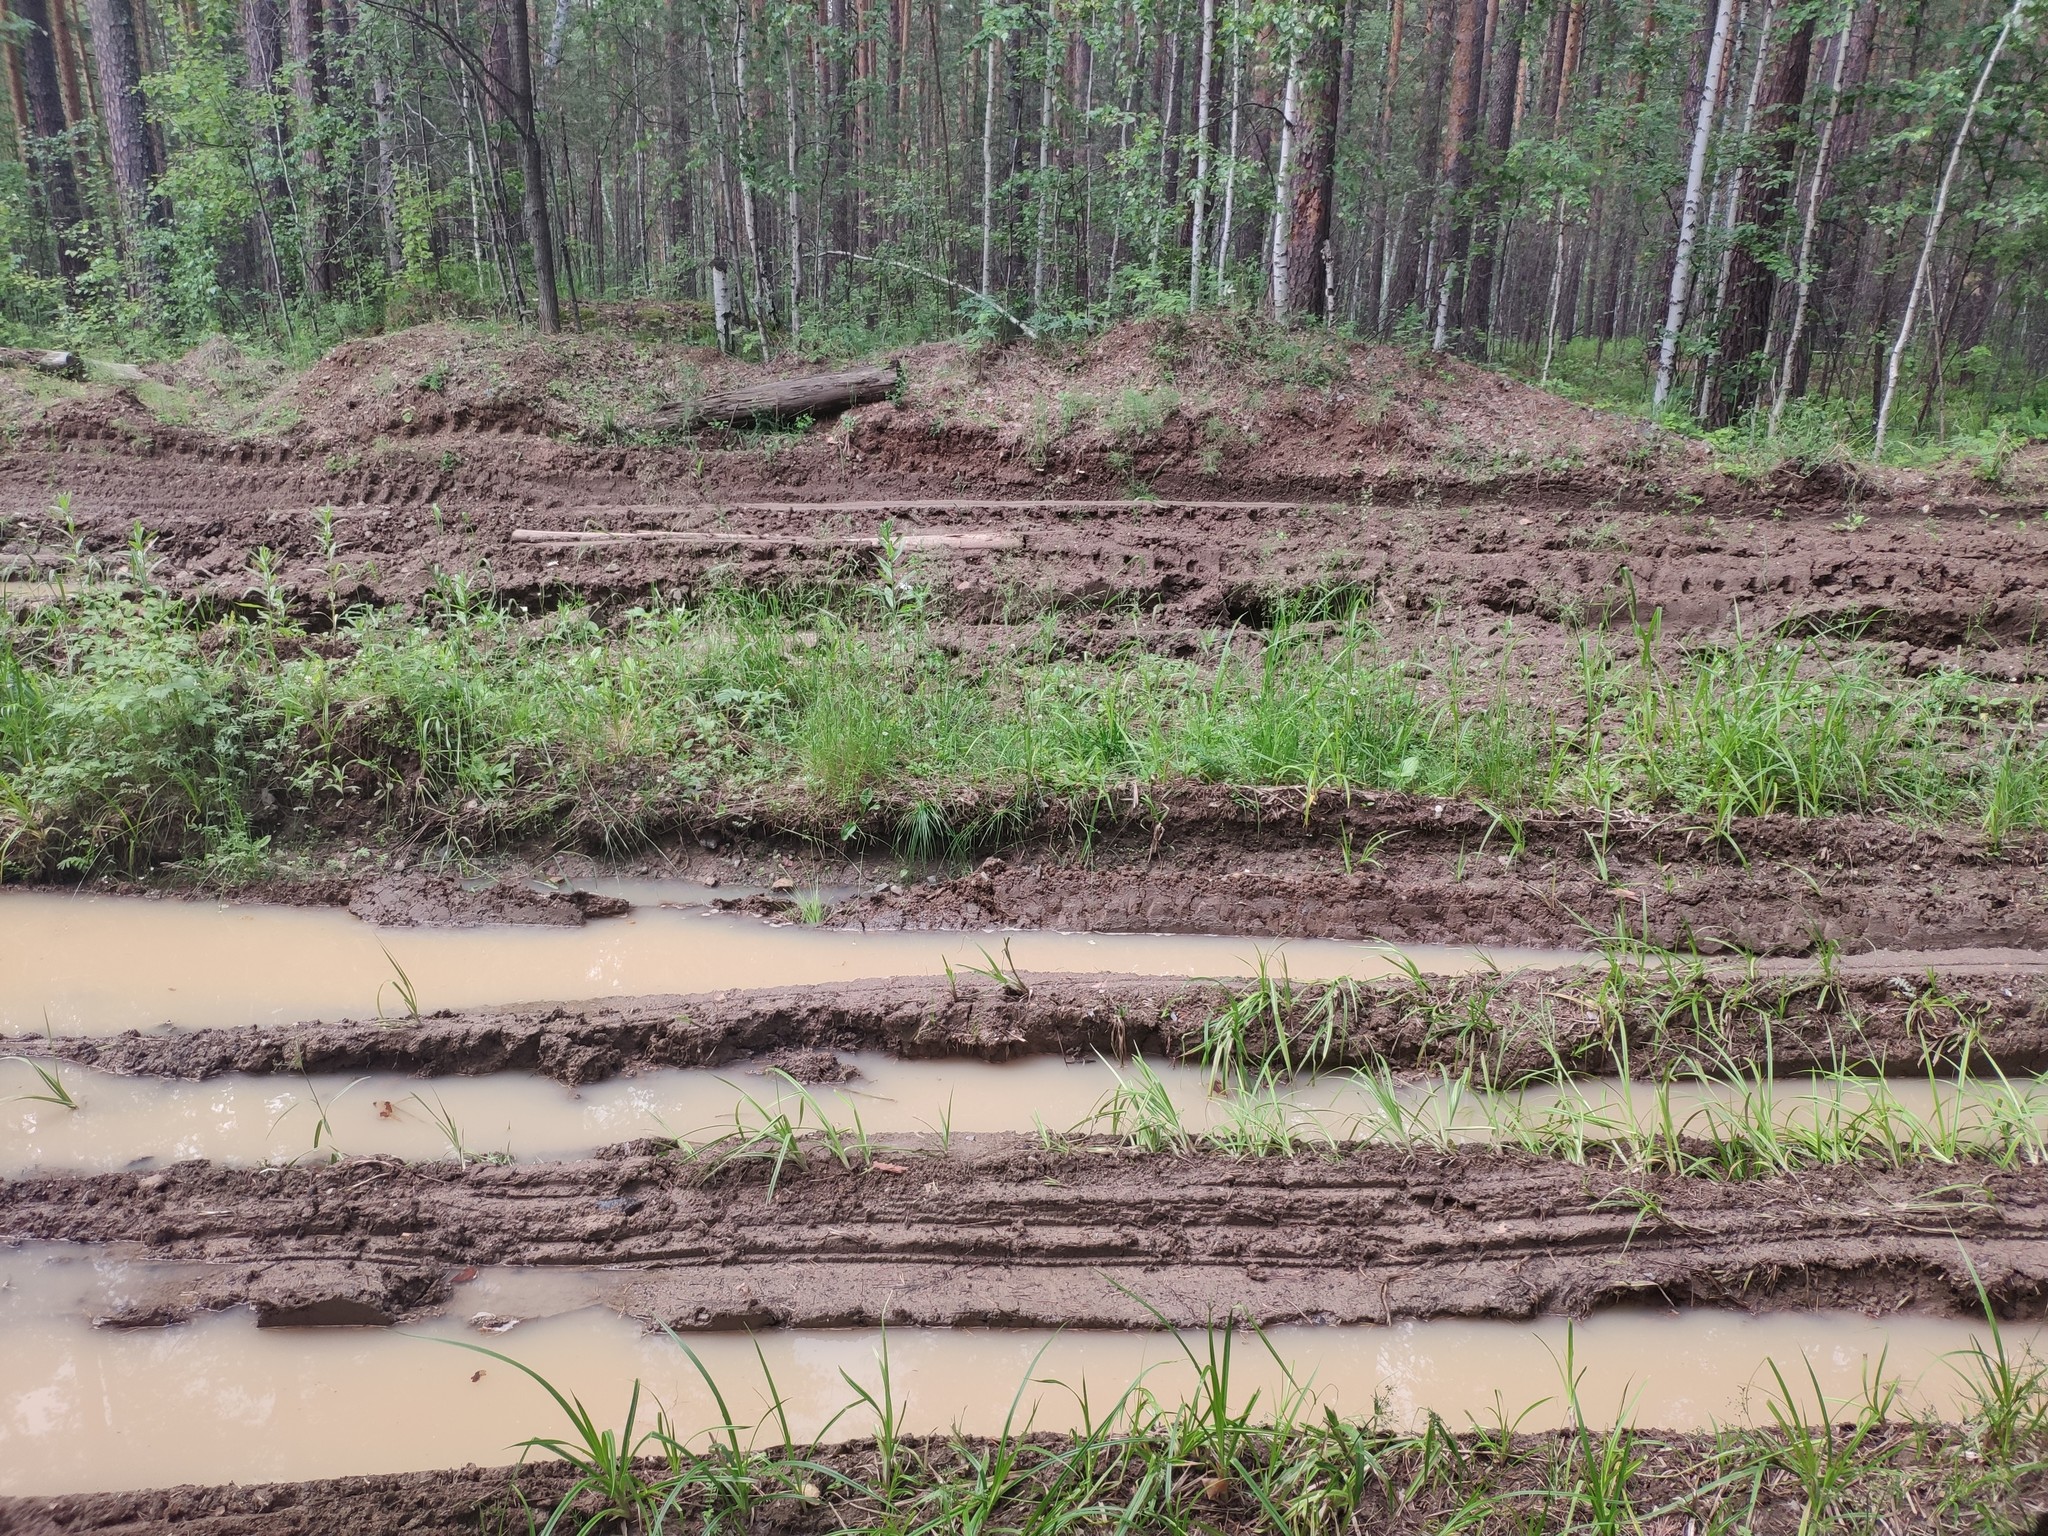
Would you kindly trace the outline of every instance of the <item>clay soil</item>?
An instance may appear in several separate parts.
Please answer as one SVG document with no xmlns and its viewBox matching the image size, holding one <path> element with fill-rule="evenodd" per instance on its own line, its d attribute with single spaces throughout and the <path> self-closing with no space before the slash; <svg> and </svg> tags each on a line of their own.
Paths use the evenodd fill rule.
<svg viewBox="0 0 2048 1536">
<path fill-rule="evenodd" d="M 1068 655 L 1104 655 L 1130 640 L 1182 655 L 1219 627 L 1259 628 L 1284 600 L 1365 598 L 1390 644 L 1422 651 L 1455 639 L 1480 669 L 1512 652 L 1539 701 L 1565 698 L 1578 635 L 1661 615 L 1674 644 L 1744 632 L 1855 633 L 1909 673 L 1953 666 L 1992 692 L 2048 678 L 2035 638 L 2048 614 L 2048 465 L 2022 455 L 2008 484 L 1840 465 L 1722 465 L 1706 447 L 1451 363 L 1182 328 L 1132 327 L 1088 346 L 908 352 L 905 396 L 798 432 L 643 434 L 635 419 L 745 372 L 680 346 L 603 334 L 518 344 L 436 326 L 347 346 L 296 378 L 217 346 L 133 381 L 5 386 L 12 428 L 0 450 L 0 568 L 32 609 L 46 580 L 119 582 L 134 524 L 154 534 L 154 581 L 217 612 L 249 600 L 255 552 L 272 550 L 283 597 L 316 635 L 350 604 L 416 607 L 442 572 L 469 572 L 502 604 L 618 610 L 723 584 L 824 594 L 872 581 L 879 524 L 916 535 L 938 636 L 958 653 L 999 658 L 1042 623 Z M 814 1156 L 769 1196 L 760 1168 L 713 1171 L 650 1143 L 574 1162 L 468 1167 L 367 1160 L 259 1171 L 202 1165 L 0 1182 L 0 1241 L 79 1241 L 182 1265 L 109 1324 L 168 1327 L 200 1310 L 247 1306 L 268 1326 L 383 1325 L 454 1306 L 477 1265 L 604 1268 L 601 1301 L 679 1329 L 902 1323 L 1148 1325 L 1118 1279 L 1178 1321 L 1347 1322 L 1576 1313 L 1612 1306 L 1845 1307 L 1964 1316 L 1980 1306 L 1959 1238 L 2000 1313 L 2048 1317 L 2048 1172 L 2034 1166 L 1876 1164 L 1725 1185 L 1501 1152 L 1370 1149 L 1244 1160 L 991 1136 L 910 1140 L 854 1170 Z M 1694 1000 L 1760 986 L 1783 1005 L 1709 1041 L 1641 1008 L 1603 1013 L 1595 970 L 1366 989 L 1331 1060 L 1518 1074 L 1553 1064 L 1522 1024 L 1539 1017 L 1570 1068 L 1655 1076 L 1711 1048 L 1790 1071 L 1851 1061 L 1897 1073 L 1992 1060 L 2010 1074 L 2047 1070 L 2048 841 L 1874 817 L 1764 818 L 1711 829 L 1678 820 L 1533 816 L 1510 851 L 1484 808 L 1393 794 L 1340 798 L 1169 784 L 1103 810 L 1080 845 L 1061 807 L 978 867 L 876 881 L 828 920 L 873 928 L 1144 930 L 1580 948 L 1615 931 L 1712 958 L 1842 951 L 1836 974 L 1726 966 L 1691 985 Z M 910 980 L 438 1014 L 407 1027 L 348 1020 L 0 1044 L 123 1073 L 527 1072 L 575 1084 L 654 1067 L 779 1064 L 829 1078 L 842 1050 L 910 1056 L 1187 1052 L 1221 999 L 1214 985 L 1068 974 L 1014 986 Z M 0 1532 L 273 1532 L 495 1529 L 511 1473 L 462 1473 L 0 1503 Z M 340 903 L 370 922 L 600 922 L 616 905 L 418 874 L 299 883 L 282 895 Z M 681 818 L 657 856 L 664 873 L 733 879 L 796 867 L 822 831 L 736 805 Z M 561 1483 L 545 1468 L 520 1475 L 542 1507 Z M 331 552 L 313 512 L 336 508 Z"/>
</svg>

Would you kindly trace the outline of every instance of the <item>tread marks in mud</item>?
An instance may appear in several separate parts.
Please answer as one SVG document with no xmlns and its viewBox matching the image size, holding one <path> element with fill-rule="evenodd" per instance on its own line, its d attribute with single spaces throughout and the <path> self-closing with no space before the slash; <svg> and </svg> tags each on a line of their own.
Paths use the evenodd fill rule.
<svg viewBox="0 0 2048 1536">
<path fill-rule="evenodd" d="M 0 1185 L 0 1231 L 13 1239 L 145 1243 L 154 1260 L 206 1259 L 218 1269 L 207 1286 L 141 1304 L 151 1320 L 246 1301 L 282 1321 L 333 1301 L 401 1313 L 440 1310 L 458 1268 L 506 1264 L 605 1270 L 592 1284 L 633 1315 L 692 1329 L 744 1297 L 761 1322 L 790 1326 L 889 1321 L 937 1327 L 971 1321 L 992 1277 L 1013 1288 L 1011 1322 L 1143 1327 L 1145 1311 L 1111 1281 L 1150 1296 L 1189 1299 L 1177 1323 L 1199 1326 L 1201 1299 L 1269 1324 L 1311 1312 L 1344 1322 L 1588 1312 L 1653 1290 L 1701 1303 L 1760 1309 L 1855 1305 L 1966 1317 L 1980 1305 L 1957 1242 L 1962 1241 L 2004 1316 L 2048 1316 L 2048 1169 L 1970 1170 L 1993 1196 L 1931 1223 L 1922 1211 L 1958 1178 L 1958 1168 L 1824 1171 L 1730 1184 L 1657 1177 L 1654 1221 L 1604 1197 L 1615 1176 L 1517 1153 L 1416 1154 L 1358 1148 L 1334 1160 L 1106 1155 L 1092 1147 L 1052 1156 L 1020 1136 L 981 1137 L 966 1155 L 925 1145 L 891 1149 L 914 1168 L 909 1178 L 818 1163 L 785 1176 L 771 1205 L 761 1169 L 709 1177 L 671 1158 L 572 1162 L 508 1169 L 350 1167 L 258 1171 L 187 1165 L 156 1175 L 47 1176 Z"/>
</svg>

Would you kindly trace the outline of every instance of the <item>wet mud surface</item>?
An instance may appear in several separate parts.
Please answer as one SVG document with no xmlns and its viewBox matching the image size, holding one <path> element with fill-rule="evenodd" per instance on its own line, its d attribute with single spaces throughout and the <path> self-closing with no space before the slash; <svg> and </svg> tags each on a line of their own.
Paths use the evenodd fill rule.
<svg viewBox="0 0 2048 1536">
<path fill-rule="evenodd" d="M 1148 1305 L 1180 1326 L 1227 1314 L 1261 1324 L 1580 1314 L 1613 1305 L 1865 1308 L 1966 1315 L 1979 1305 L 1969 1262 L 2006 1315 L 2048 1316 L 2048 1169 L 1977 1164 L 1826 1171 L 1737 1183 L 1662 1177 L 1485 1149 L 1439 1154 L 1367 1147 L 1320 1157 L 1141 1156 L 1102 1142 L 1049 1151 L 1027 1135 L 897 1139 L 851 1170 L 819 1156 L 784 1171 L 772 1201 L 766 1166 L 707 1169 L 629 1146 L 608 1157 L 531 1166 L 410 1166 L 370 1159 L 316 1167 L 234 1171 L 197 1162 L 147 1174 L 30 1177 L 0 1185 L 0 1238 L 113 1244 L 125 1256 L 208 1263 L 203 1279 L 180 1273 L 109 1321 L 136 1326 L 241 1304 L 269 1325 L 361 1324 L 461 1306 L 460 1282 L 474 1265 L 606 1266 L 593 1295 L 631 1316 L 683 1329 L 890 1324 L 1156 1326 Z M 1622 1187 L 1654 1197 L 1651 1216 Z"/>
<path fill-rule="evenodd" d="M 834 1081 L 842 1071 L 831 1052 L 879 1051 L 909 1058 L 961 1057 L 996 1062 L 1046 1054 L 1199 1056 L 1206 1026 L 1243 985 L 1131 976 L 1026 973 L 1021 993 L 982 979 L 905 978 L 442 1013 L 416 1023 L 367 1020 L 127 1033 L 102 1037 L 0 1036 L 0 1055 L 21 1052 L 120 1073 L 201 1079 L 225 1073 L 403 1072 L 426 1076 L 532 1071 L 575 1085 L 643 1069 L 793 1064 L 804 1081 Z M 1695 1064 L 1710 1071 L 1729 1060 L 1784 1073 L 1842 1068 L 1912 1074 L 1934 1065 L 2023 1073 L 2048 1070 L 2048 974 L 2007 957 L 1955 964 L 1960 957 L 1879 955 L 1838 966 L 1834 978 L 1726 967 L 1666 982 L 1647 972 L 1634 996 L 1603 1001 L 1603 968 L 1592 966 L 1515 975 L 1366 983 L 1334 992 L 1307 982 L 1281 998 L 1281 1021 L 1252 1019 L 1244 1043 L 1256 1055 L 1286 1037 L 1306 1043 L 1324 1029 L 1326 1005 L 1339 1009 L 1323 1063 L 1466 1072 L 1505 1086 L 1563 1065 L 1581 1073 L 1656 1078 Z"/>
<path fill-rule="evenodd" d="M 1578 949 L 1618 937 L 1705 956 L 1799 957 L 1833 945 L 1846 956 L 1889 949 L 2048 948 L 2048 836 L 2023 832 L 1993 851 L 1975 831 L 1866 816 L 1736 818 L 1725 828 L 1674 817 L 1535 812 L 1518 823 L 1521 844 L 1481 805 L 1394 793 L 1304 797 L 1302 790 L 1175 784 L 1090 810 L 1086 840 L 1076 842 L 1072 804 L 1053 800 L 1007 834 L 1005 851 L 968 871 L 890 882 L 851 856 L 820 857 L 816 845 L 837 843 L 842 820 L 817 808 L 732 797 L 715 812 L 687 815 L 655 862 L 666 878 L 706 888 L 707 905 L 783 923 L 797 920 L 793 896 L 781 891 L 723 897 L 718 885 L 779 882 L 795 890 L 831 883 L 866 889 L 826 910 L 827 925 L 884 931 L 1037 929 L 1095 933 L 1146 932 Z M 226 892 L 231 899 L 342 907 L 376 926 L 577 925 L 629 910 L 620 898 L 581 891 L 544 891 L 510 875 L 489 882 L 418 870 L 268 879 Z M 92 893 L 210 894 L 107 877 L 92 882 Z M 539 850 L 518 867 L 537 874 L 592 861 Z M 778 825 L 799 836 L 763 836 Z"/>
<path fill-rule="evenodd" d="M 728 587 L 842 595 L 873 579 L 880 523 L 909 534 L 935 637 L 958 657 L 999 667 L 1049 615 L 1048 654 L 1104 659 L 1129 642 L 1182 657 L 1236 628 L 1249 654 L 1286 600 L 1366 609 L 1394 653 L 1467 645 L 1476 666 L 1517 668 L 1531 704 L 1572 725 L 1574 656 L 1590 630 L 1627 649 L 1654 612 L 1668 637 L 1848 635 L 1910 674 L 1958 667 L 1991 691 L 2048 677 L 2035 640 L 2048 614 L 2048 539 L 2034 498 L 1828 466 L 1736 482 L 1694 444 L 1459 374 L 1441 412 L 1405 381 L 1376 421 L 1340 390 L 1305 393 L 1220 455 L 1199 411 L 1174 410 L 1144 443 L 1032 446 L 920 390 L 799 439 L 622 446 L 583 439 L 540 388 L 492 399 L 435 391 L 368 342 L 308 374 L 301 425 L 268 437 L 166 425 L 125 389 L 63 402 L 0 449 L 0 603 L 34 606 L 41 579 L 119 582 L 136 522 L 156 535 L 154 581 L 215 611 L 251 601 L 252 557 L 273 551 L 277 594 L 331 652 L 335 615 L 353 604 L 420 606 L 441 572 L 472 572 L 499 603 L 617 614 L 648 597 Z M 1717 1184 L 1485 1150 L 1264 1158 L 1140 1156 L 1083 1138 L 1067 1149 L 1012 1134 L 901 1141 L 854 1170 L 813 1155 L 769 1196 L 762 1165 L 712 1172 L 645 1142 L 570 1162 L 465 1167 L 369 1159 L 259 1170 L 204 1165 L 0 1181 L 0 1240 L 87 1242 L 124 1256 L 198 1264 L 106 1321 L 139 1328 L 244 1305 L 266 1326 L 388 1325 L 461 1307 L 465 1273 L 482 1264 L 603 1268 L 601 1302 L 685 1330 L 862 1323 L 1156 1325 L 1133 1292 L 1176 1321 L 1359 1322 L 1695 1306 L 1971 1315 L 1973 1263 L 2001 1314 L 2048 1317 L 2048 1168 L 1926 1163 Z M 1360 988 L 1330 1060 L 1513 1076 L 1552 1068 L 1655 1077 L 1702 1057 L 1801 1069 L 2048 1068 L 2048 977 L 2029 959 L 1896 958 L 1868 951 L 2048 950 L 2048 843 L 1860 817 L 1735 822 L 1532 816 L 1515 834 L 1471 804 L 1163 785 L 1099 807 L 1083 839 L 1064 804 L 972 872 L 880 886 L 833 909 L 828 922 L 867 929 L 1148 931 L 1580 948 L 1612 935 L 1712 957 L 1720 969 L 1610 1009 L 1597 969 Z M 1 1040 L 0 1045 L 124 1073 L 534 1073 L 576 1085 L 652 1068 L 777 1064 L 814 1083 L 843 1077 L 842 1051 L 981 1058 L 1188 1053 L 1225 994 L 1196 980 L 1027 974 L 1019 986 L 913 979 L 484 1009 L 421 1018 Z M 506 1470 L 0 1502 L 0 1533 L 462 1531 L 506 1529 Z M 341 906 L 379 926 L 586 923 L 620 903 L 411 871 L 254 893 Z M 677 812 L 669 872 L 687 878 L 785 850 L 764 828 L 837 847 L 841 820 L 799 807 L 732 802 Z M 1842 951 L 1829 981 L 1743 960 Z M 543 1509 L 566 1483 L 545 1466 L 518 1475 Z M 827 1510 L 788 1508 L 769 1525 L 830 1529 Z M 1305 1031 L 1317 989 L 1301 988 L 1281 1027 Z M 316 829 L 353 847 L 362 826 Z"/>
<path fill-rule="evenodd" d="M 1106 816 L 1085 861 L 1049 850 L 1015 853 L 961 878 L 863 897 L 834 910 L 831 922 L 879 928 L 1017 927 L 1214 932 L 1413 941 L 1457 935 L 1461 942 L 1578 947 L 1618 933 L 1678 950 L 1796 956 L 1831 942 L 1850 952 L 1875 948 L 2048 947 L 2048 840 L 2011 840 L 1995 855 L 1974 834 L 1865 817 L 1736 819 L 1723 831 L 1670 818 L 1534 814 L 1521 824 L 1521 851 L 1483 807 L 1397 795 L 1323 796 L 1305 808 L 1301 791 L 1187 787 L 1156 796 L 1144 810 Z M 1373 847 L 1372 865 L 1346 867 L 1346 848 Z"/>
</svg>

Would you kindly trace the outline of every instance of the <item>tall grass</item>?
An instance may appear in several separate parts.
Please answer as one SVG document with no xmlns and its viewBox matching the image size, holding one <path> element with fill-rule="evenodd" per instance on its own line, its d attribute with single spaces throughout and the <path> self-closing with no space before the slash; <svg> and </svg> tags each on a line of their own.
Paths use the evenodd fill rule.
<svg viewBox="0 0 2048 1536">
<path fill-rule="evenodd" d="M 2027 706 L 1995 727 L 1965 679 L 1901 677 L 1851 645 L 1744 640 L 1662 661 L 1589 643 L 1580 662 L 1583 698 L 1540 696 L 1507 662 L 1479 676 L 1453 658 L 1429 670 L 1391 649 L 1362 617 L 1217 636 L 1194 656 L 1162 656 L 1134 642 L 1105 660 L 1071 658 L 1028 644 L 1004 655 L 961 656 L 915 618 L 859 628 L 831 610 L 733 594 L 638 609 L 605 626 L 580 611 L 529 616 L 490 604 L 474 584 L 447 583 L 418 615 L 359 611 L 316 646 L 269 603 L 209 624 L 180 601 L 89 593 L 0 631 L 0 868 L 32 872 L 260 852 L 256 829 L 333 816 L 477 841 L 541 833 L 622 847 L 715 806 L 745 802 L 800 823 L 957 851 L 1039 799 L 1126 804 L 1145 787 L 1177 782 L 1300 787 L 1316 797 L 1395 789 L 1489 806 L 1511 855 L 1529 809 L 1676 810 L 1726 826 L 1736 816 L 1874 811 L 1978 821 L 1992 843 L 2048 822 L 2048 755 Z"/>
<path fill-rule="evenodd" d="M 1880 1359 L 1859 1399 L 1835 1401 L 1767 1361 L 1762 1389 L 1766 1422 L 1740 1422 L 1701 1436 L 1662 1436 L 1636 1427 L 1625 1400 L 1610 1423 L 1587 1410 L 1573 1337 L 1557 1364 L 1566 1430 L 1540 1435 L 1519 1430 L 1528 1415 L 1505 1409 L 1459 1432 L 1432 1413 L 1411 1427 L 1377 1413 L 1343 1419 L 1280 1363 L 1280 1391 L 1247 1390 L 1236 1367 L 1242 1331 L 1220 1326 L 1176 1336 L 1194 1381 L 1184 1400 L 1138 1380 L 1100 1406 L 1083 1385 L 1040 1378 L 1034 1358 L 996 1435 L 906 1435 L 884 1336 L 875 1387 L 845 1377 L 851 1398 L 807 1444 L 793 1439 L 784 1399 L 761 1361 L 770 1411 L 757 1425 L 735 1417 L 732 1397 L 678 1337 L 715 1403 L 717 1423 L 690 1433 L 663 1416 L 644 1428 L 637 1384 L 620 1431 L 603 1428 L 585 1406 L 510 1356 L 463 1344 L 521 1370 L 543 1388 L 569 1422 L 570 1433 L 525 1442 L 568 1462 L 572 1481 L 551 1509 L 526 1511 L 533 1532 L 825 1529 L 889 1536 L 1246 1531 L 1312 1536 L 1372 1530 L 1451 1532 L 1822 1531 L 1853 1511 L 1853 1528 L 1973 1531 L 2027 1530 L 2022 1504 L 2048 1450 L 2048 1383 L 2038 1362 L 2009 1353 L 1993 1319 L 1990 1346 L 1979 1344 L 1952 1359 L 1967 1417 L 1958 1427 L 1914 1415 Z M 1032 1387 L 1070 1393 L 1082 1422 L 1071 1434 L 1035 1433 L 1026 1397 Z M 850 1447 L 824 1443 L 840 1424 L 871 1437 Z"/>
</svg>

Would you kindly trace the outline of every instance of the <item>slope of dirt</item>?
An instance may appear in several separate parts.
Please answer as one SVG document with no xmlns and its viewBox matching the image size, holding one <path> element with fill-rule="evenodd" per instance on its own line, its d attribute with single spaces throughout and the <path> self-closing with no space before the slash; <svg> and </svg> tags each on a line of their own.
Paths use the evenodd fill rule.
<svg viewBox="0 0 2048 1536">
<path fill-rule="evenodd" d="M 870 1324 L 1127 1327 L 1157 1324 L 1130 1290 L 1181 1326 L 1232 1313 L 1260 1324 L 1560 1314 L 1639 1302 L 1803 1308 L 1848 1306 L 1964 1315 L 1980 1308 L 1969 1264 L 2009 1316 L 2048 1316 L 2048 1169 L 1970 1164 L 1823 1171 L 1733 1184 L 1681 1179 L 1482 1149 L 1440 1155 L 1361 1146 L 1341 1154 L 1254 1158 L 1134 1154 L 1097 1142 L 1048 1151 L 1026 1135 L 891 1139 L 868 1166 L 841 1168 L 815 1148 L 808 1166 L 785 1168 L 773 1200 L 761 1162 L 709 1174 L 670 1155 L 465 1169 L 364 1159 L 323 1167 L 236 1171 L 193 1162 L 155 1173 L 33 1177 L 0 1184 L 0 1237 L 141 1245 L 134 1256 L 217 1264 L 217 1275 L 135 1298 L 133 1322 L 247 1302 L 268 1322 L 382 1321 L 448 1302 L 458 1267 L 490 1264 L 607 1267 L 595 1293 L 634 1316 L 687 1329 Z"/>
<path fill-rule="evenodd" d="M 158 537 L 156 578 L 176 591 L 243 600 L 258 548 L 272 551 L 276 590 L 312 617 L 355 602 L 415 602 L 440 571 L 470 571 L 508 601 L 625 603 L 721 581 L 803 588 L 864 578 L 867 558 L 851 540 L 891 517 L 926 532 L 1001 530 L 1018 548 L 928 551 L 922 563 L 945 613 L 976 621 L 1038 611 L 1137 607 L 1176 625 L 1257 622 L 1278 595 L 1369 593 L 1390 625 L 1459 616 L 1472 639 L 1513 619 L 1527 631 L 1661 608 L 1675 632 L 1728 624 L 1854 625 L 1923 663 L 1961 646 L 1995 676 L 2028 670 L 2043 605 L 2034 508 L 2048 498 L 2048 454 L 2024 457 L 2012 488 L 1981 484 L 1962 469 L 1919 475 L 1828 465 L 1724 475 L 1703 447 L 1627 417 L 1585 409 L 1465 364 L 1311 337 L 1247 333 L 1217 325 L 1128 324 L 1085 344 L 981 350 L 940 343 L 908 352 L 906 395 L 807 434 L 711 434 L 685 445 L 595 441 L 638 411 L 764 372 L 691 349 L 601 335 L 539 339 L 444 325 L 343 344 L 311 370 L 250 399 L 253 376 L 208 354 L 154 370 L 148 387 L 64 386 L 57 397 L 0 404 L 19 419 L 0 452 L 0 570 L 86 580 L 95 560 L 120 573 L 138 520 Z M 515 529 L 678 530 L 692 541 L 573 550 L 512 539 Z M 321 545 L 313 509 L 337 507 L 333 547 Z"/>
<path fill-rule="evenodd" d="M 443 1012 L 409 1025 L 369 1020 L 77 1037 L 0 1036 L 0 1049 L 123 1073 L 202 1079 L 224 1073 L 410 1072 L 430 1076 L 532 1071 L 575 1085 L 638 1070 L 719 1066 L 751 1055 L 781 1065 L 794 1053 L 881 1051 L 909 1058 L 961 1057 L 999 1062 L 1039 1054 L 1199 1055 L 1206 1025 L 1234 993 L 1223 985 L 1149 977 L 1027 973 L 1024 997 L 977 979 L 895 978 L 798 987 Z M 1630 1073 L 1646 1079 L 1730 1060 L 1783 1073 L 1850 1067 L 1916 1075 L 1934 1064 L 2021 1073 L 2048 1069 L 2048 979 L 2039 968 L 1995 960 L 1951 970 L 1936 955 L 1836 975 L 1749 978 L 1733 969 L 1659 986 L 1653 971 L 1631 995 L 1602 1002 L 1598 969 L 1360 986 L 1341 999 L 1328 1061 L 1492 1075 L 1504 1084 L 1566 1066 L 1587 1074 Z M 1323 987 L 1303 984 L 1282 1011 L 1297 1048 L 1323 1028 Z M 1245 1049 L 1262 1053 L 1275 1037 L 1262 1018 L 1246 1030 Z M 811 1060 L 804 1080 L 830 1080 L 830 1066 Z"/>
</svg>

